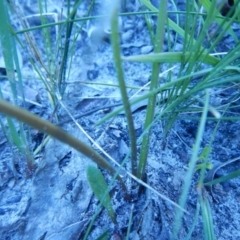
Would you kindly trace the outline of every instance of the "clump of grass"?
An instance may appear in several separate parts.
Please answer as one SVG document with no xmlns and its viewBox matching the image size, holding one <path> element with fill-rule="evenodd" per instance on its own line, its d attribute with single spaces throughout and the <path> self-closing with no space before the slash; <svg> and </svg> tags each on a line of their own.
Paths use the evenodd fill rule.
<svg viewBox="0 0 240 240">
<path fill-rule="evenodd" d="M 234 6 L 228 12 L 227 17 L 220 14 L 215 1 L 211 3 L 208 1 L 202 1 L 200 5 L 193 5 L 187 0 L 186 9 L 187 9 L 186 16 L 185 29 L 182 29 L 169 19 L 167 22 L 168 27 L 176 31 L 184 40 L 182 52 L 153 53 L 153 54 L 123 57 L 123 61 L 134 61 L 152 63 L 153 67 L 151 83 L 154 86 L 149 93 L 144 95 L 136 100 L 131 102 L 132 105 L 145 98 L 150 99 L 160 93 L 167 91 L 166 103 L 161 112 L 155 114 L 155 119 L 153 119 L 155 105 L 150 103 L 147 112 L 146 117 L 149 121 L 145 126 L 145 130 L 140 138 L 141 146 L 141 152 L 138 173 L 138 177 L 142 177 L 147 163 L 147 153 L 149 145 L 150 130 L 154 123 L 162 119 L 167 119 L 168 124 L 166 124 L 165 133 L 171 130 L 173 123 L 177 120 L 180 113 L 191 111 L 191 105 L 195 103 L 204 103 L 203 115 L 200 119 L 199 129 L 192 155 L 191 166 L 188 170 L 179 203 L 181 207 L 185 206 L 191 180 L 193 176 L 202 137 L 207 119 L 206 115 L 208 111 L 212 113 L 216 121 L 220 122 L 224 120 L 219 112 L 226 111 L 220 106 L 216 109 L 209 105 L 209 88 L 221 88 L 228 85 L 229 86 L 239 78 L 239 54 L 239 41 L 235 33 L 231 30 L 231 25 L 238 20 L 239 13 L 239 1 L 236 1 Z M 160 68 L 153 68 L 160 63 L 167 63 L 180 63 L 179 76 L 174 79 L 170 79 L 161 87 L 154 85 L 154 70 L 158 71 Z M 205 239 L 214 239 L 213 225 L 209 203 L 204 194 L 204 190 L 200 187 L 202 189 L 199 193 L 199 202 L 201 207 L 204 224 Z M 216 49 L 226 33 L 229 33 L 235 41 L 235 47 L 224 56 L 210 55 Z M 183 213 L 177 210 L 176 219 L 174 225 L 172 239 L 177 239 Z M 203 164 L 201 168 L 201 176 L 199 180 L 198 186 L 203 186 L 202 182 L 206 173 L 207 168 L 207 164 Z M 150 2 L 142 0 L 142 2 L 150 11 L 157 11 Z M 208 30 L 212 27 L 213 23 L 219 24 L 213 35 L 209 36 Z M 201 80 L 192 85 L 192 79 L 203 72 L 205 72 Z M 199 15 L 202 21 L 196 41 L 196 27 L 199 22 L 198 19 Z M 202 96 L 206 95 L 205 104 L 198 96 Z M 100 122 L 102 122 L 115 115 L 112 113 Z M 212 66 L 207 69 L 201 70 L 206 64 Z M 210 46 L 206 47 L 206 39 L 210 40 Z M 238 172 L 229 175 L 229 178 L 233 176 L 237 176 Z M 202 14 L 202 6 L 207 13 Z M 115 114 L 122 110 L 120 108 Z M 208 160 L 208 155 L 204 160 Z M 121 67 L 119 63 L 117 68 Z M 209 147 L 211 148 L 211 142 Z"/>
<path fill-rule="evenodd" d="M 21 87 L 20 92 L 24 101 L 21 72 L 18 65 L 14 36 L 21 33 L 25 33 L 28 46 L 31 48 L 34 68 L 38 73 L 44 84 L 54 111 L 60 106 L 65 107 L 61 100 L 64 95 L 66 82 L 71 72 L 71 62 L 73 58 L 73 50 L 77 37 L 73 32 L 81 32 L 83 25 L 73 30 L 78 22 L 87 21 L 90 17 L 77 19 L 77 10 L 82 1 L 76 1 L 72 9 L 68 0 L 66 20 L 50 24 L 46 22 L 44 8 L 39 1 L 41 26 L 30 29 L 26 21 L 22 21 L 23 28 L 28 28 L 17 32 L 10 31 L 7 5 L 4 1 L 0 3 L 0 12 L 4 17 L 0 25 L 0 30 L 2 34 L 1 40 L 8 78 L 11 86 L 15 107 L 0 99 L 0 111 L 7 115 L 9 131 L 1 120 L 1 124 L 8 138 L 25 155 L 29 165 L 33 166 L 31 150 L 27 147 L 29 139 L 21 122 L 18 133 L 15 122 L 9 117 L 13 117 L 70 145 L 89 157 L 102 168 L 107 169 L 114 177 L 108 188 L 110 189 L 117 178 L 127 196 L 127 189 L 119 172 L 131 156 L 131 173 L 127 172 L 128 176 L 140 184 L 148 188 L 177 207 L 175 220 L 172 227 L 171 239 L 178 239 L 182 219 L 189 192 L 191 182 L 195 172 L 206 122 L 210 119 L 207 115 L 208 111 L 213 114 L 212 119 L 218 122 L 208 146 L 210 150 L 218 127 L 224 119 L 224 113 L 230 106 L 222 106 L 212 107 L 210 101 L 210 89 L 214 88 L 223 89 L 239 82 L 239 74 L 240 70 L 239 63 L 240 43 L 238 38 L 231 28 L 232 23 L 240 23 L 240 13 L 239 0 L 235 1 L 225 16 L 221 15 L 222 7 L 217 5 L 218 1 L 203 0 L 198 2 L 186 1 L 186 12 L 175 11 L 178 20 L 181 14 L 185 14 L 185 22 L 182 29 L 179 22 L 176 23 L 167 16 L 167 0 L 162 0 L 157 10 L 148 0 L 141 0 L 142 8 L 147 10 L 141 13 L 131 13 L 127 15 L 141 14 L 146 16 L 151 40 L 154 45 L 154 50 L 153 54 L 122 57 L 118 34 L 118 24 L 117 20 L 118 12 L 116 5 L 112 11 L 111 26 L 112 26 L 111 39 L 114 60 L 122 98 L 123 107 L 103 118 L 101 122 L 107 121 L 121 111 L 125 111 L 128 124 L 131 149 L 121 165 L 116 169 L 94 150 L 50 123 L 18 108 L 16 81 L 14 71 L 17 70 L 17 77 Z M 159 193 L 143 182 L 143 177 L 146 172 L 147 160 L 152 126 L 159 120 L 165 121 L 164 138 L 171 129 L 175 121 L 184 113 L 192 113 L 196 112 L 192 105 L 197 105 L 200 112 L 198 131 L 193 149 L 191 158 L 179 200 L 178 205 Z M 239 176 L 239 171 L 235 172 L 224 178 L 212 182 L 204 183 L 209 157 L 209 152 L 204 158 L 200 169 L 200 176 L 197 184 L 198 199 L 199 203 L 196 208 L 195 220 L 187 236 L 190 239 L 200 211 L 203 219 L 203 230 L 205 239 L 215 239 L 211 208 L 205 193 L 204 184 L 209 185 Z M 123 61 L 151 63 L 152 67 L 150 86 L 149 91 L 137 99 L 129 101 L 122 66 Z M 135 134 L 134 123 L 130 106 L 144 99 L 148 99 L 148 103 L 143 134 L 137 139 Z M 45 53 L 48 64 L 44 64 L 38 49 L 28 33 L 40 28 L 45 38 Z M 168 44 L 170 48 L 168 52 L 162 52 L 164 36 L 170 36 L 170 31 L 174 31 L 179 39 L 183 42 L 182 50 L 176 53 L 168 38 Z M 162 64 L 176 65 L 179 70 L 177 75 L 169 74 L 167 79 L 160 86 L 159 75 Z M 224 55 L 217 54 L 218 45 L 223 41 L 226 34 L 230 35 L 235 42 L 234 48 Z M 50 32 L 46 29 L 53 26 L 60 26 L 55 40 L 57 48 L 53 48 Z M 110 202 L 107 188 L 104 182 L 104 195 L 97 193 L 102 199 L 102 204 L 106 200 Z M 155 34 L 149 20 L 151 15 L 157 15 L 156 32 Z M 99 212 L 100 205 L 91 222 L 84 238 L 86 239 Z M 52 66 L 52 61 L 60 59 L 60 66 Z M 162 106 L 161 112 L 156 109 L 156 102 Z M 218 25 L 214 32 L 209 32 L 214 24 Z M 96 191 L 95 181 L 90 180 L 92 187 Z M 110 215 L 115 222 L 115 217 L 111 207 Z M 140 145 L 140 155 L 138 159 L 137 146 Z M 61 36 L 63 32 L 66 34 L 63 42 Z M 88 15 L 94 3 L 94 0 L 88 10 Z M 200 81 L 196 78 L 201 76 Z M 229 121 L 234 119 L 230 116 Z M 19 16 L 21 20 L 24 16 Z"/>
</svg>

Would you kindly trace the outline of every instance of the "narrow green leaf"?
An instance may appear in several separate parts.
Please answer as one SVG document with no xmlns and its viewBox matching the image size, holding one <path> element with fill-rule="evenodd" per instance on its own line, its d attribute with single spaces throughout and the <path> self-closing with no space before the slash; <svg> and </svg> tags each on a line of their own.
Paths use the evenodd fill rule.
<svg viewBox="0 0 240 240">
<path fill-rule="evenodd" d="M 7 73 L 7 75 L 11 89 L 14 102 L 16 105 L 18 103 L 17 96 L 17 90 L 15 80 L 15 72 L 14 59 L 13 57 L 16 53 L 16 48 L 14 44 L 14 40 L 10 32 L 10 22 L 7 8 L 7 4 L 6 1 L 0 1 L 0 20 L 1 18 L 0 25 L 0 40 L 1 48 L 4 60 Z"/>
<path fill-rule="evenodd" d="M 166 16 L 167 2 L 166 0 L 162 0 L 160 3 L 159 8 L 159 12 L 157 21 L 156 38 L 154 44 L 154 53 L 157 54 L 160 52 L 162 52 L 165 33 L 165 26 Z M 141 149 L 137 173 L 138 178 L 142 179 L 144 175 L 147 161 L 149 143 L 151 131 L 149 130 L 146 135 L 143 136 Z M 155 95 L 148 97 L 148 102 L 146 116 L 144 126 L 144 130 L 150 126 L 153 120 L 154 116 L 156 101 L 156 95 Z M 158 84 L 159 70 L 160 64 L 157 62 L 153 62 L 152 65 L 152 72 L 151 77 L 150 90 L 152 90 L 156 89 Z"/>
<path fill-rule="evenodd" d="M 197 53 L 195 54 L 188 52 L 185 53 L 185 54 L 182 52 L 163 52 L 159 53 L 155 53 L 143 55 L 138 55 L 126 57 L 122 57 L 123 60 L 128 61 L 144 62 L 159 63 L 171 63 L 182 62 L 182 59 L 185 58 L 189 59 L 189 61 L 193 61 L 195 58 Z M 202 60 L 203 64 L 204 63 L 215 66 L 216 65 L 220 62 L 220 59 L 210 55 L 205 55 L 204 53 L 199 59 L 200 62 Z"/>
<path fill-rule="evenodd" d="M 23 153 L 23 143 L 17 132 L 16 127 L 13 122 L 11 118 L 7 118 L 7 120 L 9 128 L 11 138 L 11 142 Z"/>
<path fill-rule="evenodd" d="M 125 240 L 129 240 L 130 238 L 131 227 L 133 223 L 133 214 L 134 204 L 133 206 L 132 204 L 129 218 L 127 232 Z"/>
<path fill-rule="evenodd" d="M 22 78 L 20 68 L 22 62 L 21 58 L 21 54 L 18 52 L 14 36 L 11 25 L 10 17 L 9 17 L 7 1 L 0 1 L 0 20 L 1 18 L 0 25 L 0 43 L 3 56 L 7 73 L 7 76 L 11 90 L 13 101 L 15 105 L 19 105 L 18 100 L 19 95 L 23 100 L 22 104 L 25 106 L 25 100 L 23 88 Z M 8 140 L 15 145 L 18 149 L 27 159 L 28 165 L 32 167 L 33 159 L 29 156 L 31 156 L 30 152 L 29 143 L 27 140 L 30 141 L 28 128 L 26 132 L 22 123 L 16 124 L 8 116 L 7 119 L 9 129 L 5 128 L 4 132 Z M 0 98 L 3 98 L 1 90 L 0 91 Z M 3 123 L 0 124 L 3 126 Z"/>
<path fill-rule="evenodd" d="M 186 174 L 182 192 L 180 197 L 179 204 L 182 207 L 184 207 L 186 203 L 188 194 L 190 188 L 192 176 L 193 176 L 195 168 L 198 158 L 198 154 L 204 131 L 205 127 L 208 109 L 209 103 L 209 91 L 205 90 L 206 95 L 205 100 L 205 104 L 203 110 L 202 115 L 198 129 L 198 131 L 197 135 L 193 149 L 193 151 L 190 162 L 189 168 Z M 178 239 L 178 234 L 180 230 L 181 224 L 182 222 L 183 212 L 177 211 L 174 223 L 173 232 L 172 236 L 171 237 L 172 240 Z"/>
<path fill-rule="evenodd" d="M 198 222 L 199 218 L 200 209 L 200 205 L 201 204 L 197 203 L 196 210 L 192 223 L 192 226 L 191 226 L 187 236 L 186 236 L 185 240 L 189 240 L 192 239 L 192 234 Z"/>
<path fill-rule="evenodd" d="M 60 89 L 61 94 L 63 94 L 65 89 L 64 90 L 65 82 L 66 72 L 68 56 L 69 54 L 70 43 L 69 39 L 71 38 L 73 26 L 73 22 L 67 22 L 66 25 L 66 33 L 64 50 L 61 63 L 60 69 L 58 77 L 58 82 Z M 71 12 L 68 13 L 68 19 L 70 20 L 74 20 L 77 12 L 77 10 L 82 1 L 83 0 L 79 0 L 77 1 L 76 1 Z"/>
<path fill-rule="evenodd" d="M 219 26 L 222 26 L 224 32 L 228 32 L 234 39 L 236 43 L 238 42 L 238 38 L 232 29 L 228 27 L 226 27 L 226 20 L 221 18 L 222 15 L 220 13 L 216 7 L 216 10 L 215 11 L 217 12 L 215 20 Z M 211 4 L 214 4 L 212 3 L 208 0 L 200 0 L 200 2 L 206 11 L 209 12 L 211 7 Z M 219 2 L 224 2 L 222 1 L 216 1 Z M 217 4 L 219 4 L 218 2 Z"/>
<path fill-rule="evenodd" d="M 87 169 L 87 177 L 90 184 L 91 188 L 95 195 L 99 200 L 101 205 L 106 209 L 113 222 L 116 222 L 115 215 L 111 202 L 111 200 L 110 196 L 108 192 L 108 187 L 106 182 L 102 174 L 99 169 L 91 165 L 89 165 Z"/>
<path fill-rule="evenodd" d="M 177 33 L 184 38 L 187 37 L 187 39 L 190 39 L 190 37 L 188 33 L 184 33 L 186 32 L 177 24 L 172 20 L 169 18 L 167 18 L 167 24 Z M 158 10 L 158 9 L 152 5 L 150 1 L 146 0 L 141 0 L 141 1 L 147 8 L 153 12 L 159 11 Z M 201 46 L 201 50 L 205 52 L 204 48 L 202 47 Z M 196 42 L 193 38 L 193 44 L 197 43 Z"/>
<path fill-rule="evenodd" d="M 236 178 L 240 176 L 240 170 L 238 170 L 233 172 L 232 172 L 228 174 L 225 176 L 220 177 L 213 180 L 209 182 L 204 183 L 205 186 L 209 186 L 217 184 L 223 182 L 227 181 L 231 179 Z"/>
<path fill-rule="evenodd" d="M 212 216 L 211 212 L 210 205 L 207 198 L 203 195 L 205 194 L 203 192 L 200 196 L 200 199 L 201 211 L 203 219 L 204 235 L 205 236 L 204 239 L 213 240 L 215 239 L 213 227 L 213 223 Z M 204 196 L 201 196 L 202 195 Z"/>
<path fill-rule="evenodd" d="M 137 171 L 137 152 L 136 141 L 136 137 L 133 119 L 129 102 L 128 97 L 128 95 L 124 78 L 124 74 L 122 66 L 121 55 L 120 46 L 119 48 L 118 18 L 118 9 L 116 4 L 114 5 L 116 5 L 113 10 L 111 18 L 111 26 L 112 36 L 111 36 L 113 52 L 115 65 L 117 73 L 118 80 L 121 94 L 124 108 L 127 120 L 129 132 L 131 147 L 131 161 L 132 172 L 136 177 Z"/>
</svg>

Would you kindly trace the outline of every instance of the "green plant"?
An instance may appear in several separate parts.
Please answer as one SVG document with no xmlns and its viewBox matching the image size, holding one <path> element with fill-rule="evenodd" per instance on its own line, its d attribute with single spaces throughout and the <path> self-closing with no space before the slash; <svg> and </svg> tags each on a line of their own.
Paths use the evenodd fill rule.
<svg viewBox="0 0 240 240">
<path fill-rule="evenodd" d="M 145 131 L 138 140 L 141 144 L 141 153 L 139 166 L 138 177 L 142 176 L 145 171 L 145 167 L 147 160 L 148 140 L 150 136 L 150 128 L 160 119 L 167 119 L 168 123 L 165 128 L 165 134 L 169 131 L 180 113 L 191 111 L 190 105 L 198 102 L 203 103 L 196 95 L 204 95 L 203 90 L 207 94 L 204 114 L 200 121 L 199 133 L 196 140 L 198 146 L 194 146 L 192 155 L 191 166 L 188 171 L 182 193 L 179 203 L 182 208 L 185 205 L 189 187 L 193 174 L 193 170 L 196 165 L 197 156 L 199 149 L 199 145 L 206 120 L 206 115 L 207 111 L 211 112 L 219 124 L 225 118 L 218 111 L 226 111 L 220 106 L 217 110 L 208 104 L 208 88 L 220 88 L 237 80 L 239 76 L 239 65 L 238 61 L 239 55 L 239 41 L 230 26 L 236 20 L 239 15 L 239 10 L 238 1 L 235 2 L 236 9 L 233 7 L 227 16 L 233 16 L 228 18 L 221 15 L 216 8 L 216 2 L 202 1 L 202 5 L 208 13 L 202 16 L 203 24 L 197 40 L 195 40 L 195 28 L 198 18 L 201 14 L 197 12 L 193 13 L 194 10 L 201 11 L 197 4 L 193 8 L 189 1 L 187 1 L 187 11 L 185 30 L 182 29 L 169 20 L 167 24 L 181 36 L 184 37 L 184 41 L 183 52 L 152 53 L 154 54 L 123 57 L 122 61 L 131 61 L 146 62 L 156 64 L 166 62 L 172 63 L 177 62 L 181 64 L 178 78 L 173 80 L 171 78 L 162 86 L 158 88 L 155 85 L 154 90 L 129 103 L 134 104 L 146 98 L 150 99 L 160 93 L 167 92 L 167 96 L 164 100 L 160 98 L 160 103 L 167 102 L 160 113 L 156 113 L 155 119 L 153 119 L 154 108 L 146 114 L 146 119 L 150 119 L 148 124 L 145 124 Z M 200 190 L 199 199 L 204 220 L 204 231 L 206 239 L 214 239 L 213 228 L 213 223 L 211 219 L 211 212 L 206 198 Z M 236 46 L 223 57 L 212 56 L 211 53 L 221 41 L 223 37 L 228 31 L 236 41 Z M 198 186 L 203 186 L 202 182 L 206 173 L 208 166 L 206 162 L 208 158 L 208 153 L 200 156 L 204 162 L 200 167 L 201 173 Z M 204 63 L 212 65 L 205 73 L 202 79 L 194 85 L 191 84 L 194 77 L 201 73 L 201 66 Z M 204 47 L 204 39 L 209 38 L 208 30 L 212 25 L 215 20 L 219 27 L 215 31 L 214 35 L 210 37 L 210 48 Z M 177 214 L 174 231 L 172 239 L 177 239 L 182 213 L 177 209 Z M 98 124 L 114 116 L 123 109 L 119 108 L 116 112 L 110 114 L 100 121 Z M 142 3 L 151 10 L 156 11 L 150 2 L 142 0 Z M 153 68 L 151 83 L 154 85 L 154 66 Z M 238 172 L 230 174 L 228 179 L 234 176 L 238 176 Z M 208 148 L 210 149 L 215 133 L 214 133 Z M 150 100 L 149 109 L 154 106 Z M 225 75 L 224 79 L 219 75 Z M 121 67 L 119 63 L 117 68 Z M 228 178 L 221 178 L 223 180 Z"/>
<path fill-rule="evenodd" d="M 6 70 L 7 75 L 11 91 L 11 96 L 13 100 L 14 104 L 19 105 L 19 101 L 18 96 L 21 96 L 23 106 L 25 106 L 25 100 L 21 73 L 19 65 L 15 38 L 11 32 L 9 23 L 10 21 L 6 2 L 1 0 L 0 7 L 1 20 L 0 29 L 0 39 L 3 57 L 4 59 Z M 7 122 L 8 126 L 7 128 L 2 120 L 0 120 L 1 126 L 9 142 L 11 143 L 26 157 L 29 170 L 32 171 L 34 167 L 34 162 L 31 150 L 28 146 L 28 142 L 30 141 L 29 136 L 29 131 L 25 132 L 23 124 L 21 122 L 17 123 L 12 120 L 11 118 L 7 117 Z M 0 97 L 3 98 L 3 94 L 0 88 Z M 15 69 L 17 73 L 17 78 L 15 75 Z"/>
<path fill-rule="evenodd" d="M 87 170 L 87 174 L 88 180 L 93 191 L 99 200 L 101 204 L 105 207 L 108 212 L 109 215 L 114 223 L 116 223 L 116 219 L 114 211 L 111 203 L 111 199 L 109 194 L 104 194 L 107 190 L 108 192 L 108 187 L 106 182 L 100 170 L 93 166 L 88 166 Z"/>
<path fill-rule="evenodd" d="M 121 50 L 119 41 L 118 20 L 119 13 L 116 4 L 111 13 L 111 41 L 118 80 L 122 98 L 123 106 L 102 119 L 97 124 L 105 122 L 124 110 L 128 124 L 131 149 L 121 164 L 114 162 L 119 168 L 114 167 L 99 154 L 91 148 L 50 123 L 39 118 L 17 107 L 19 103 L 17 99 L 17 82 L 14 75 L 15 68 L 20 86 L 20 94 L 24 102 L 24 96 L 22 88 L 21 72 L 19 68 L 14 37 L 18 38 L 18 34 L 25 33 L 27 45 L 31 49 L 33 66 L 44 84 L 52 106 L 53 114 L 60 105 L 75 120 L 62 101 L 67 80 L 71 74 L 71 64 L 74 52 L 74 45 L 78 35 L 82 32 L 83 25 L 76 24 L 103 17 L 99 16 L 77 18 L 77 10 L 82 1 L 78 0 L 71 9 L 70 1 L 67 1 L 67 19 L 48 24 L 42 2 L 38 1 L 39 5 L 41 25 L 30 28 L 19 12 L 19 18 L 24 29 L 20 31 L 13 31 L 9 26 L 9 18 L 6 0 L 0 3 L 0 13 L 3 20 L 0 24 L 1 42 L 8 76 L 14 99 L 13 106 L 0 99 L 0 111 L 7 116 L 8 129 L 2 120 L 1 125 L 8 138 L 26 157 L 29 167 L 33 169 L 32 153 L 28 146 L 29 138 L 21 122 L 19 128 L 11 116 L 75 148 L 90 158 L 101 167 L 109 171 L 113 177 L 107 187 L 104 179 L 97 169 L 89 167 L 88 174 L 90 184 L 100 203 L 86 232 L 84 239 L 87 239 L 94 221 L 98 215 L 102 206 L 106 208 L 114 223 L 116 220 L 108 192 L 117 178 L 121 185 L 126 197 L 130 196 L 119 171 L 124 170 L 130 178 L 176 206 L 176 216 L 173 227 L 172 239 L 178 239 L 178 236 L 191 182 L 197 168 L 200 175 L 197 182 L 198 202 L 196 209 L 195 219 L 187 236 L 189 240 L 201 211 L 205 239 L 214 239 L 213 223 L 210 204 L 205 194 L 204 186 L 215 184 L 239 176 L 239 170 L 219 179 L 204 182 L 208 167 L 210 152 L 216 132 L 222 121 L 231 120 L 239 120 L 239 116 L 235 117 L 225 117 L 224 114 L 228 109 L 230 105 L 213 107 L 210 102 L 210 90 L 214 88 L 221 89 L 238 84 L 240 68 L 239 64 L 240 42 L 231 27 L 233 23 L 240 23 L 239 19 L 240 13 L 239 0 L 234 1 L 234 5 L 224 17 L 215 0 L 211 2 L 207 0 L 198 1 L 186 1 L 186 12 L 175 11 L 178 20 L 181 14 L 185 15 L 185 22 L 182 27 L 180 21 L 175 22 L 168 18 L 166 8 L 167 0 L 161 2 L 158 10 L 148 0 L 141 0 L 143 12 L 119 14 L 123 16 L 145 15 L 151 40 L 154 46 L 154 53 L 150 54 L 125 57 L 121 56 Z M 198 130 L 178 205 L 152 188 L 143 181 L 148 161 L 149 140 L 151 136 L 151 129 L 160 120 L 165 123 L 163 138 L 171 131 L 173 124 L 184 114 L 201 112 L 201 117 L 196 117 L 199 122 Z M 145 94 L 131 101 L 128 95 L 122 65 L 123 61 L 149 63 L 152 67 L 150 86 Z M 131 106 L 145 99 L 148 100 L 143 132 L 140 137 L 136 138 Z M 217 123 L 209 143 L 199 156 L 200 146 L 206 123 L 210 119 L 218 122 Z M 217 49 L 225 34 L 229 34 L 235 41 L 235 47 L 224 55 L 219 55 Z M 31 33 L 37 29 L 42 31 L 44 36 L 45 56 L 40 53 L 35 42 L 30 38 Z M 159 85 L 159 76 L 162 64 L 176 65 L 178 69 L 178 74 L 169 73 L 163 82 Z M 174 31 L 176 34 L 173 46 L 168 38 L 169 52 L 162 52 L 164 36 L 171 36 L 170 31 Z M 49 28 L 56 27 L 56 49 L 52 44 Z M 156 31 L 155 35 L 150 18 L 151 14 L 157 16 Z M 183 42 L 182 50 L 176 53 L 175 47 L 178 38 Z M 124 166 L 131 157 L 131 173 L 125 170 Z M 108 238 L 109 231 L 105 231 L 98 239 Z M 129 238 L 132 219 L 131 215 L 128 228 L 127 239 Z M 60 59 L 60 66 L 56 66 L 52 63 L 57 59 Z M 10 0 L 12 9 L 17 13 L 17 8 Z M 217 27 L 214 32 L 209 31 L 214 23 Z M 91 12 L 94 0 L 89 7 L 87 15 Z M 137 145 L 140 147 L 140 155 L 138 159 Z M 62 40 L 61 35 L 64 31 L 66 37 Z M 198 160 L 203 160 L 202 165 L 198 164 Z M 102 151 L 111 160 L 111 156 Z M 211 112 L 212 118 L 206 115 Z M 110 84 L 102 83 L 102 85 L 110 86 Z M 157 106 L 161 105 L 161 112 Z M 47 65 L 42 59 L 46 59 Z M 232 101 L 240 97 L 236 96 Z"/>
</svg>

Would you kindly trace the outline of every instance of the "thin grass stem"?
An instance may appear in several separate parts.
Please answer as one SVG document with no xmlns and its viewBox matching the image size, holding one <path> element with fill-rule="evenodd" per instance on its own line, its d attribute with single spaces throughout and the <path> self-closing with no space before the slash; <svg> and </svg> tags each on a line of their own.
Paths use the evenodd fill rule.
<svg viewBox="0 0 240 240">
<path fill-rule="evenodd" d="M 164 35 L 164 30 L 166 18 L 166 10 L 167 2 L 168 1 L 164 0 L 160 2 L 158 18 L 157 23 L 157 28 L 154 46 L 154 53 L 158 53 L 162 51 Z M 150 135 L 150 129 L 149 132 L 143 137 L 140 155 L 140 158 L 137 173 L 138 178 L 142 179 L 145 173 L 145 168 L 147 160 L 148 150 L 149 141 Z M 156 95 L 152 95 L 152 96 L 148 98 L 148 103 L 146 117 L 145 121 L 144 128 L 145 129 L 150 125 L 153 119 L 154 115 L 155 106 L 156 100 Z M 158 80 L 160 63 L 153 63 L 152 68 L 152 74 L 150 87 L 150 91 L 156 89 L 158 85 Z"/>
<path fill-rule="evenodd" d="M 136 138 L 134 124 L 130 106 L 128 99 L 124 77 L 123 69 L 122 68 L 121 55 L 120 51 L 118 33 L 119 35 L 118 28 L 118 13 L 117 8 L 116 6 L 112 13 L 111 25 L 112 37 L 112 42 L 114 58 L 119 84 L 120 89 L 124 108 L 128 124 L 130 138 L 131 148 L 131 158 L 132 172 L 136 177 L 137 171 L 137 155 Z"/>
</svg>

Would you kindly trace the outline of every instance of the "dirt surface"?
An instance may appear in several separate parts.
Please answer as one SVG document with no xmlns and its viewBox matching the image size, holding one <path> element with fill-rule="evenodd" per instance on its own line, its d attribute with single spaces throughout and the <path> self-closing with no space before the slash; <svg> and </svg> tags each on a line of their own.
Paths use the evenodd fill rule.
<svg viewBox="0 0 240 240">
<path fill-rule="evenodd" d="M 9 144 L 1 130 L 0 155 L 0 239 L 22 240 L 33 239 L 49 240 L 82 239 L 98 205 L 97 200 L 90 189 L 85 170 L 88 164 L 93 164 L 89 159 L 67 146 L 51 139 L 36 157 L 36 169 L 31 177 L 27 177 L 25 159 Z M 129 141 L 127 124 L 124 114 L 120 114 L 110 123 L 95 127 L 94 123 L 103 118 L 112 109 L 107 106 L 120 102 L 120 93 L 115 87 L 95 85 L 83 85 L 80 81 L 116 84 L 117 80 L 110 43 L 89 38 L 89 30 L 93 27 L 108 29 L 109 18 L 101 20 L 92 20 L 86 23 L 75 45 L 72 66 L 63 102 L 73 115 L 86 112 L 97 107 L 106 106 L 104 111 L 98 111 L 80 118 L 78 122 L 99 145 L 120 164 L 129 150 Z M 201 114 L 181 114 L 164 139 L 163 132 L 167 122 L 163 120 L 156 121 L 152 129 L 146 174 L 146 180 L 149 185 L 173 201 L 178 203 L 196 136 L 199 122 L 190 118 L 199 117 Z M 141 195 L 137 196 L 136 189 L 132 188 L 130 179 L 125 175 L 126 183 L 132 193 L 130 201 L 125 200 L 120 187 L 116 184 L 111 191 L 112 201 L 117 218 L 117 224 L 113 223 L 105 210 L 101 211 L 100 215 L 94 223 L 92 231 L 88 239 L 97 239 L 105 230 L 110 234 L 106 239 L 122 239 L 126 236 L 131 212 L 133 216 L 130 235 L 132 240 L 170 239 L 176 208 L 148 190 L 143 190 Z M 217 185 L 213 189 L 213 197 L 208 190 L 206 194 L 210 202 L 216 239 L 223 240 L 231 240 L 240 239 L 240 197 L 239 178 Z M 120 17 L 121 48 L 124 56 L 149 53 L 154 50 L 143 16 Z M 240 135 L 239 122 L 228 121 L 220 124 L 214 139 L 210 161 L 214 166 L 238 157 L 240 153 Z M 38 78 L 30 64 L 29 52 L 19 47 L 23 62 L 22 70 L 26 94 L 34 103 L 28 103 L 28 109 L 46 119 L 51 119 L 52 110 L 42 83 Z M 123 62 L 126 85 L 142 86 L 149 81 L 151 74 L 151 64 Z M 191 228 L 198 207 L 196 184 L 200 173 L 196 172 L 193 179 L 187 201 L 186 210 L 190 213 L 184 215 L 179 239 L 185 239 Z M 213 106 L 227 103 L 239 93 L 235 87 L 226 90 L 211 89 L 211 101 Z M 145 103 L 133 110 L 134 123 L 137 137 L 142 134 L 146 110 Z M 67 131 L 90 145 L 91 143 L 75 124 L 70 122 L 60 125 Z M 217 122 L 208 120 L 201 145 L 202 151 L 209 143 Z M 21 6 L 25 16 L 38 13 L 38 6 L 30 1 L 22 1 Z M 202 221 L 200 216 L 190 239 L 204 239 Z M 229 51 L 234 47 L 234 40 L 227 35 L 217 51 Z M 240 168 L 239 160 L 217 171 L 217 177 Z M 32 129 L 32 149 L 36 148 L 44 140 L 44 135 Z M 98 0 L 92 14 L 106 14 L 106 10 L 111 5 L 106 1 L 103 7 Z M 127 1 L 125 10 L 129 12 L 142 10 L 138 1 Z M 61 13 L 61 4 L 49 0 L 48 12 Z M 35 31 L 34 37 L 44 57 L 43 37 L 40 31 Z M 182 50 L 182 39 L 171 32 L 170 39 L 176 40 L 175 51 Z M 234 104 L 226 116 L 237 116 L 239 112 L 239 99 Z M 90 1 L 85 1 L 78 10 L 79 17 L 84 16 Z M 59 106 L 58 113 L 60 123 L 68 118 L 66 111 Z M 40 22 L 37 17 L 28 21 L 32 27 Z M 179 0 L 176 5 L 183 11 L 185 5 L 185 1 Z M 162 64 L 161 73 L 168 69 L 170 65 Z M 179 66 L 172 70 L 173 75 L 177 75 Z M 168 10 L 174 10 L 174 6 L 169 1 Z M 19 28 L 19 24 L 13 16 L 14 26 Z M 56 29 L 51 28 L 54 43 Z M 135 94 L 136 90 L 130 90 L 129 97 Z M 164 51 L 169 47 L 165 38 Z M 8 87 L 4 79 L 0 86 Z M 109 182 L 111 177 L 103 172 Z M 130 170 L 130 164 L 126 164 L 126 169 Z M 156 7 L 158 1 L 152 1 Z"/>
</svg>

